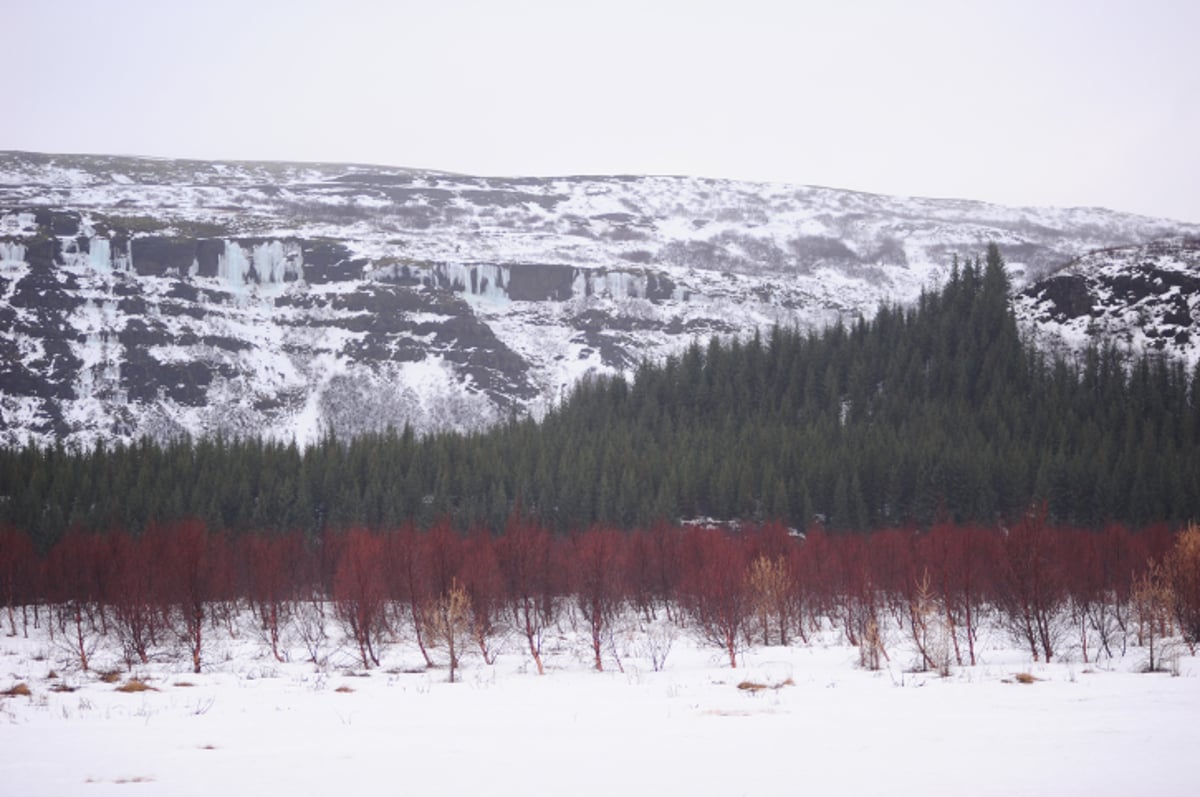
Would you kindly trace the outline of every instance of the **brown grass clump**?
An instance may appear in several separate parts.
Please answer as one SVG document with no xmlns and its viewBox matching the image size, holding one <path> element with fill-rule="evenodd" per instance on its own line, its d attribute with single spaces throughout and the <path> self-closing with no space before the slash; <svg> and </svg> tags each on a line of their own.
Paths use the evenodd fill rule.
<svg viewBox="0 0 1200 797">
<path fill-rule="evenodd" d="M 77 687 L 70 686 L 64 683 L 56 683 L 49 686 L 49 691 L 53 693 L 71 693 L 77 691 Z"/>
<path fill-rule="evenodd" d="M 101 682 L 111 684 L 116 683 L 120 680 L 121 674 L 121 670 L 108 670 L 97 673 L 98 677 Z"/>
<path fill-rule="evenodd" d="M 352 693 L 356 690 L 349 686 L 344 685 L 337 687 L 334 691 L 337 693 Z"/>
<path fill-rule="evenodd" d="M 172 685 L 176 687 L 183 688 L 190 688 L 195 686 L 195 683 L 188 681 L 184 680 L 180 680 L 173 683 Z"/>
<path fill-rule="evenodd" d="M 116 688 L 116 691 L 126 693 L 133 693 L 149 691 L 160 691 L 155 688 L 136 678 L 132 678 Z"/>
<path fill-rule="evenodd" d="M 0 696 L 9 697 L 16 697 L 18 696 L 31 697 L 31 691 L 27 684 L 23 682 L 19 682 L 10 688 L 10 689 L 0 692 Z"/>
<path fill-rule="evenodd" d="M 1022 672 L 1014 675 L 1011 680 L 1007 679 L 1004 681 L 1008 683 L 1032 684 L 1041 679 L 1037 678 L 1031 674 L 1026 672 Z"/>
<path fill-rule="evenodd" d="M 783 681 L 773 684 L 768 684 L 746 680 L 737 684 L 738 689 L 752 693 L 756 693 L 763 690 L 778 690 L 785 686 L 790 686 L 794 685 L 794 681 L 789 677 Z"/>
</svg>

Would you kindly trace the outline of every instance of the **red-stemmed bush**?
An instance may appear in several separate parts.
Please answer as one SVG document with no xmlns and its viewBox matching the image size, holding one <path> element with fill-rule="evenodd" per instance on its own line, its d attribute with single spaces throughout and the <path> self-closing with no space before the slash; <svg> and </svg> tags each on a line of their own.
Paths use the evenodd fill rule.
<svg viewBox="0 0 1200 797">
<path fill-rule="evenodd" d="M 426 619 L 423 613 L 433 597 L 432 581 L 427 555 L 427 547 L 414 524 L 406 523 L 400 528 L 387 534 L 384 539 L 385 576 L 387 592 L 397 614 L 407 609 L 408 619 L 413 627 L 417 644 L 427 667 L 432 667 L 434 663 L 428 651 L 425 636 Z"/>
<path fill-rule="evenodd" d="M 17 635 L 15 608 L 19 605 L 22 609 L 22 623 L 24 635 L 28 637 L 28 615 L 27 608 L 35 599 L 35 574 L 37 570 L 37 561 L 34 547 L 28 535 L 9 526 L 0 527 L 0 595 L 9 621 L 10 635 Z"/>
<path fill-rule="evenodd" d="M 109 599 L 126 666 L 132 668 L 135 663 L 148 664 L 150 649 L 159 643 L 163 628 L 164 616 L 156 594 L 155 572 L 162 562 L 151 558 L 149 536 L 138 540 L 123 530 L 110 533 L 108 540 L 113 570 L 112 589 Z"/>
<path fill-rule="evenodd" d="M 1067 550 L 1061 537 L 1047 523 L 1047 509 L 1044 505 L 1032 508 L 1003 534 L 1001 549 L 999 604 L 1013 635 L 1027 644 L 1035 661 L 1044 658 L 1047 663 L 1051 661 L 1061 635 L 1059 618 L 1066 596 L 1062 564 Z"/>
<path fill-rule="evenodd" d="M 753 605 L 747 585 L 747 565 L 745 548 L 739 540 L 718 529 L 692 528 L 685 532 L 682 548 L 681 593 L 682 602 L 697 627 L 707 640 L 723 648 L 728 655 L 731 668 L 737 668 L 737 657 L 743 643 L 745 626 L 753 611 Z"/>
<path fill-rule="evenodd" d="M 569 554 L 569 586 L 579 610 L 587 623 L 593 651 L 594 668 L 599 672 L 603 670 L 602 650 L 614 621 L 624 607 L 627 593 L 626 584 L 627 561 L 625 553 L 625 539 L 623 533 L 609 527 L 598 526 L 573 537 Z"/>
<path fill-rule="evenodd" d="M 504 589 L 495 539 L 488 529 L 477 529 L 465 539 L 461 579 L 470 602 L 473 636 L 485 663 L 494 664 L 496 655 L 495 639 L 498 634 L 505 600 Z"/>
<path fill-rule="evenodd" d="M 362 665 L 367 668 L 380 663 L 381 634 L 385 631 L 385 614 L 387 593 L 384 575 L 384 546 L 382 538 L 364 529 L 355 529 L 347 532 L 341 555 L 334 573 L 333 596 L 338 615 L 358 648 Z"/>
<path fill-rule="evenodd" d="M 516 510 L 511 514 L 497 548 L 500 570 L 504 579 L 509 612 L 515 626 L 525 639 L 539 675 L 545 674 L 542 650 L 544 633 L 556 618 L 556 609 L 551 539 L 548 531 L 533 519 Z"/>
<path fill-rule="evenodd" d="M 304 542 L 298 533 L 276 536 L 247 536 L 240 541 L 239 550 L 245 572 L 245 590 L 262 632 L 276 660 L 282 662 L 286 660 L 281 644 L 283 629 L 291 616 L 294 603 L 300 588 L 298 582 L 304 571 Z"/>
<path fill-rule="evenodd" d="M 98 644 L 103 629 L 96 619 L 104 615 L 104 599 L 110 577 L 109 549 L 104 539 L 96 534 L 72 530 L 56 543 L 47 556 L 43 570 L 47 595 L 54 607 L 58 628 L 66 646 L 78 660 L 81 668 L 87 672 L 90 667 L 90 659 Z"/>
<path fill-rule="evenodd" d="M 227 570 L 231 564 L 220 542 L 214 543 L 202 520 L 185 520 L 170 525 L 162 530 L 162 595 L 166 603 L 174 608 L 174 616 L 179 628 L 179 636 L 186 646 L 192 662 L 193 672 L 201 672 L 204 644 L 204 625 L 210 607 L 216 607 L 226 596 L 226 587 L 232 576 Z"/>
<path fill-rule="evenodd" d="M 932 589 L 939 598 L 957 664 L 963 666 L 962 642 L 966 643 L 969 663 L 974 666 L 976 662 L 975 644 L 978 636 L 978 623 L 982 612 L 994 595 L 988 573 L 993 573 L 1000 563 L 999 541 L 996 532 L 976 526 L 959 526 L 941 522 L 917 539 L 916 565 L 929 574 Z"/>
</svg>

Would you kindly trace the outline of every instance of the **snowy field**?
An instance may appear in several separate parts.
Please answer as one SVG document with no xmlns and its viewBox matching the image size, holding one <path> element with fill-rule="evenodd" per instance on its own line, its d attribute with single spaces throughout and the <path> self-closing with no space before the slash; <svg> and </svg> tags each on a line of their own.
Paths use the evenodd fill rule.
<svg viewBox="0 0 1200 797">
<path fill-rule="evenodd" d="M 566 626 L 546 640 L 546 674 L 540 677 L 517 636 L 504 641 L 494 665 L 475 655 L 464 656 L 459 682 L 450 684 L 446 667 L 425 668 L 416 646 L 403 640 L 385 648 L 382 667 L 362 671 L 350 646 L 331 642 L 322 668 L 305 661 L 304 647 L 296 646 L 285 664 L 273 659 L 247 615 L 236 638 L 214 635 L 206 645 L 204 673 L 191 674 L 191 660 L 167 659 L 126 671 L 114 642 L 100 644 L 86 673 L 70 650 L 41 630 L 0 638 L 0 691 L 25 683 L 31 694 L 0 698 L 0 795 L 468 794 L 473 795 L 844 795 L 1192 795 L 1200 792 L 1194 761 L 1200 742 L 1200 661 L 1180 646 L 1167 659 L 1169 672 L 1142 674 L 1147 651 L 1131 647 L 1125 656 L 1086 665 L 1068 655 L 1051 665 L 1035 663 L 998 632 L 982 635 L 980 665 L 954 668 L 948 677 L 910 671 L 916 655 L 897 629 L 887 632 L 888 660 L 878 672 L 859 667 L 859 652 L 832 630 L 812 636 L 808 645 L 746 648 L 735 671 L 724 652 L 679 633 L 658 672 L 649 658 L 654 638 L 661 657 L 664 638 L 635 630 L 616 634 L 601 672 L 594 672 L 588 639 Z M 153 690 L 129 693 L 117 689 L 135 675 Z"/>
</svg>

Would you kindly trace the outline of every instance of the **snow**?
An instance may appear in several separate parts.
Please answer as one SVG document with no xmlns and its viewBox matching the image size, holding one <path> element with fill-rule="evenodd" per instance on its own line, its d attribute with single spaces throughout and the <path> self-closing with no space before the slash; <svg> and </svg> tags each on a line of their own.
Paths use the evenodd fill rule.
<svg viewBox="0 0 1200 797">
<path fill-rule="evenodd" d="M 510 279 L 510 268 L 489 264 L 474 264 L 448 263 L 435 266 L 435 273 L 456 291 L 461 292 L 469 298 L 490 303 L 503 305 L 509 302 L 507 289 Z"/>
<path fill-rule="evenodd" d="M 8 266 L 11 263 L 21 263 L 25 262 L 26 248 L 23 244 L 0 241 L 0 265 Z"/>
<path fill-rule="evenodd" d="M 821 794 L 826 795 L 1193 795 L 1194 755 L 1200 736 L 1200 659 L 1183 655 L 1176 676 L 1138 673 L 1143 651 L 1098 664 L 1035 664 L 994 635 L 979 666 L 955 668 L 949 678 L 907 671 L 910 650 L 893 638 L 890 663 L 876 673 L 857 667 L 857 652 L 828 629 L 806 645 L 750 648 L 733 671 L 722 653 L 698 644 L 685 632 L 675 640 L 662 671 L 654 672 L 633 621 L 617 636 L 602 673 L 591 671 L 587 644 L 566 619 L 548 641 L 547 674 L 539 677 L 515 638 L 509 638 L 494 665 L 469 654 L 454 685 L 442 666 L 426 670 L 408 634 L 386 649 L 382 668 L 361 671 L 347 646 L 332 647 L 323 667 L 304 662 L 300 648 L 279 664 L 256 637 L 252 617 L 242 616 L 237 640 L 218 633 L 206 644 L 204 673 L 193 675 L 188 662 L 168 656 L 132 671 L 157 691 L 123 694 L 95 674 L 121 662 L 115 642 L 94 652 L 92 672 L 84 673 L 41 628 L 18 636 L 0 637 L 0 690 L 26 682 L 32 696 L 0 698 L 0 777 L 6 793 L 33 797 L 71 793 L 156 795 L 378 793 L 653 795 Z M 737 688 L 744 679 L 769 687 L 756 692 Z M 1014 682 L 1019 671 L 1038 679 L 1029 685 Z"/>
<path fill-rule="evenodd" d="M 24 235 L 36 232 L 36 218 L 33 213 L 21 212 L 15 213 L 0 214 L 0 235 Z"/>
<path fill-rule="evenodd" d="M 299 245 L 293 242 L 286 243 L 276 240 L 260 243 L 252 246 L 249 251 L 236 241 L 225 240 L 223 254 L 218 255 L 218 276 L 236 295 L 245 296 L 247 288 L 253 285 L 263 287 L 283 285 L 287 277 L 296 277 L 301 273 L 302 253 Z"/>
<path fill-rule="evenodd" d="M 324 423 L 320 407 L 320 400 L 330 381 L 337 375 L 345 372 L 345 362 L 332 353 L 324 352 L 313 358 L 308 364 L 310 384 L 316 384 L 320 388 L 311 390 L 307 393 L 304 405 L 292 422 L 294 433 L 292 439 L 300 445 L 316 444 L 324 433 L 328 431 Z"/>
</svg>

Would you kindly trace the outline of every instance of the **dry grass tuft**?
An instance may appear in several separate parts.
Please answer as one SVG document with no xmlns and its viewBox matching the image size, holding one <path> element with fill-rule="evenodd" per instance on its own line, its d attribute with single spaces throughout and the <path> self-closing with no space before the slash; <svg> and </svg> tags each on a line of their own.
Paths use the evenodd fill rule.
<svg viewBox="0 0 1200 797">
<path fill-rule="evenodd" d="M 98 672 L 97 676 L 101 682 L 110 684 L 117 683 L 121 677 L 121 670 L 105 670 L 107 671 Z"/>
<path fill-rule="evenodd" d="M 772 684 L 750 681 L 743 681 L 737 684 L 737 688 L 740 690 L 756 693 L 763 690 L 778 690 L 785 686 L 790 686 L 794 685 L 793 679 L 789 677 L 783 681 Z"/>
<path fill-rule="evenodd" d="M 184 680 L 180 680 L 173 683 L 172 685 L 176 687 L 183 688 L 189 688 L 197 686 L 192 682 Z"/>
<path fill-rule="evenodd" d="M 53 693 L 71 693 L 77 691 L 77 687 L 70 686 L 64 683 L 57 683 L 49 686 L 49 691 Z"/>
<path fill-rule="evenodd" d="M 160 691 L 157 689 L 147 684 L 141 680 L 136 678 L 132 678 L 116 688 L 116 691 L 126 693 L 133 693 L 149 691 Z"/>
<path fill-rule="evenodd" d="M 23 682 L 19 682 L 10 688 L 10 689 L 0 692 L 0 696 L 7 697 L 15 697 L 19 696 L 30 697 L 32 693 L 27 684 Z"/>
<path fill-rule="evenodd" d="M 351 687 L 346 685 L 342 685 L 333 690 L 337 693 L 353 693 L 355 690 Z"/>
<path fill-rule="evenodd" d="M 1020 672 L 1022 673 L 1017 673 L 1010 679 L 1003 679 L 1002 683 L 1009 683 L 1032 684 L 1039 680 L 1041 680 L 1027 672 Z"/>
</svg>

